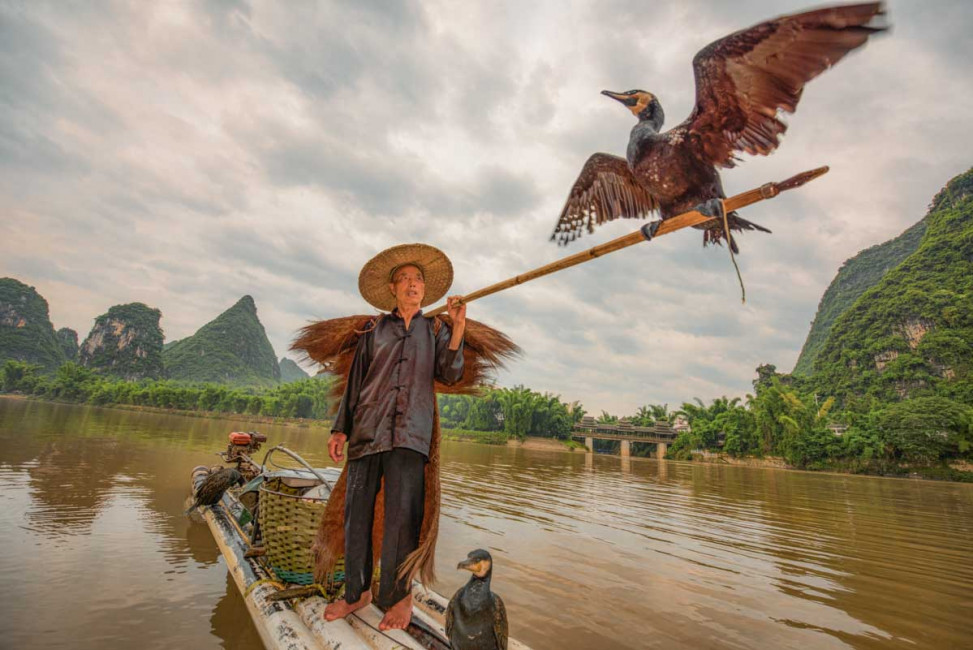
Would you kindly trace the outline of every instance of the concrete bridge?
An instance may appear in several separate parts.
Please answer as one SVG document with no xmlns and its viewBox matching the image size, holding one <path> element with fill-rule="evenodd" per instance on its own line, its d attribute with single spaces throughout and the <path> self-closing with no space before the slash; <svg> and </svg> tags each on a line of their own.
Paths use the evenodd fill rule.
<svg viewBox="0 0 973 650">
<path fill-rule="evenodd" d="M 655 443 L 657 447 L 656 457 L 660 459 L 664 457 L 667 451 L 668 445 L 674 441 L 679 433 L 667 422 L 661 421 L 650 427 L 636 426 L 624 421 L 615 424 L 599 423 L 591 416 L 585 416 L 580 422 L 574 425 L 571 434 L 574 439 L 584 439 L 584 443 L 589 453 L 593 453 L 593 443 L 594 439 L 605 440 L 621 440 L 620 451 L 621 457 L 629 457 L 631 442 L 640 442 Z"/>
</svg>

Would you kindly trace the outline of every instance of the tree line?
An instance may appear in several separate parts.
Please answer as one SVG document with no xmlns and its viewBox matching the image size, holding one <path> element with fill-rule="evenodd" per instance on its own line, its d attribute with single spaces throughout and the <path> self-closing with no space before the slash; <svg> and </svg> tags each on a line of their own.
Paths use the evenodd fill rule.
<svg viewBox="0 0 973 650">
<path fill-rule="evenodd" d="M 973 460 L 973 406 L 941 396 L 932 395 L 888 403 L 850 401 L 839 413 L 834 398 L 820 399 L 809 380 L 777 373 L 773 365 L 759 366 L 753 392 L 744 398 L 719 397 L 707 404 L 698 398 L 670 411 L 668 405 L 647 404 L 625 419 L 638 427 L 685 418 L 690 426 L 669 447 L 668 458 L 688 459 L 699 450 L 720 451 L 732 456 L 778 456 L 797 468 L 842 470 L 888 474 L 916 468 L 943 472 L 946 478 L 970 479 L 970 473 L 957 473 L 945 467 L 946 462 L 958 459 Z M 334 377 L 318 377 L 267 388 L 250 388 L 208 383 L 187 383 L 170 380 L 127 381 L 108 378 L 73 362 L 63 364 L 54 374 L 45 374 L 40 366 L 8 359 L 0 370 L 0 390 L 50 399 L 100 405 L 124 404 L 186 410 L 328 420 L 331 404 L 328 396 Z M 474 438 L 495 443 L 532 436 L 570 440 L 572 427 L 588 413 L 580 402 L 564 402 L 558 394 L 542 393 L 522 386 L 486 388 L 476 395 L 441 395 L 437 397 L 443 429 L 481 433 Z M 622 418 L 604 411 L 596 419 L 602 423 L 618 423 Z"/>
<path fill-rule="evenodd" d="M 453 395 L 447 394 L 438 396 L 441 424 L 444 428 L 486 432 L 502 432 L 507 438 L 524 439 L 529 436 L 569 439 L 572 426 L 587 413 L 579 402 L 564 403 L 558 395 L 538 392 L 519 385 L 512 388 L 486 388 L 477 395 Z"/>
<path fill-rule="evenodd" d="M 923 473 L 935 474 L 937 466 L 948 478 L 968 479 L 970 473 L 953 472 L 945 466 L 948 461 L 971 458 L 973 450 L 973 407 L 940 395 L 921 396 L 890 403 L 870 402 L 866 405 L 850 400 L 841 412 L 836 412 L 834 397 L 821 399 L 814 389 L 814 384 L 800 377 L 778 374 L 774 366 L 764 365 L 757 369 L 758 379 L 753 382 L 755 392 L 743 398 L 717 398 L 707 405 L 701 400 L 683 404 L 680 412 L 687 417 L 692 431 L 682 433 L 669 449 L 670 458 L 687 458 L 694 450 L 722 448 L 723 452 L 733 456 L 781 456 L 792 466 L 809 469 L 834 469 L 887 474 L 900 473 L 904 468 L 931 470 Z"/>
<path fill-rule="evenodd" d="M 334 377 L 311 378 L 279 385 L 272 388 L 256 388 L 211 383 L 183 382 L 172 380 L 145 380 L 134 382 L 107 377 L 74 362 L 63 363 L 53 374 L 45 374 L 41 366 L 8 359 L 0 369 L 0 390 L 7 393 L 19 393 L 48 399 L 105 406 L 120 404 L 183 410 L 313 419 L 327 419 L 330 405 L 328 394 Z"/>
</svg>

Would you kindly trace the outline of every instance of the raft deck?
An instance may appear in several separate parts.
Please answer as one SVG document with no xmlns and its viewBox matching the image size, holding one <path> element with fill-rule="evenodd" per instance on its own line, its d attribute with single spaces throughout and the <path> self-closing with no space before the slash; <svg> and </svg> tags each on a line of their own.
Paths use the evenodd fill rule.
<svg viewBox="0 0 973 650">
<path fill-rule="evenodd" d="M 326 623 L 323 614 L 327 601 L 319 595 L 275 601 L 267 599 L 287 586 L 281 583 L 256 558 L 244 556 L 250 546 L 247 536 L 236 521 L 243 506 L 228 489 L 218 505 L 199 508 L 215 539 L 264 644 L 268 650 L 341 650 L 364 649 L 372 650 L 448 648 L 444 626 L 448 599 L 416 581 L 412 592 L 414 601 L 413 624 L 427 638 L 424 644 L 404 630 L 379 631 L 378 626 L 384 613 L 374 605 L 370 605 L 343 619 Z M 337 468 L 317 469 L 333 483 L 341 473 Z M 508 650 L 529 650 L 528 646 L 509 638 Z M 289 470 L 301 475 L 306 470 Z M 435 642 L 429 635 L 440 637 Z"/>
</svg>

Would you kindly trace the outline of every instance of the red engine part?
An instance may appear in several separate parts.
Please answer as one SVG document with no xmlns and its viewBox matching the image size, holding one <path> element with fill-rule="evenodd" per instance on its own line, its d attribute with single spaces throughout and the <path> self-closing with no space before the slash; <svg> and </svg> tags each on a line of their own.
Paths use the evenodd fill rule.
<svg viewBox="0 0 973 650">
<path fill-rule="evenodd" d="M 251 434 L 242 432 L 231 432 L 229 435 L 229 440 L 232 445 L 238 445 L 245 446 L 251 444 Z"/>
</svg>

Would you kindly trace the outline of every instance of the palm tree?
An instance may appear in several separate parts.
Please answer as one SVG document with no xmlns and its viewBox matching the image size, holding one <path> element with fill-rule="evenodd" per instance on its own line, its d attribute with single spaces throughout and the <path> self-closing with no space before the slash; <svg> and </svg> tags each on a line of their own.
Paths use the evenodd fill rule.
<svg viewBox="0 0 973 650">
<path fill-rule="evenodd" d="M 619 420 L 619 416 L 612 415 L 602 409 L 602 413 L 597 420 L 597 422 L 607 424 L 616 424 Z"/>
<path fill-rule="evenodd" d="M 654 421 L 665 421 L 670 422 L 674 414 L 669 412 L 667 403 L 662 405 L 656 405 L 654 404 L 649 406 Z"/>
<path fill-rule="evenodd" d="M 572 423 L 573 424 L 580 422 L 587 412 L 583 407 L 579 401 L 573 401 L 568 408 Z"/>
</svg>

